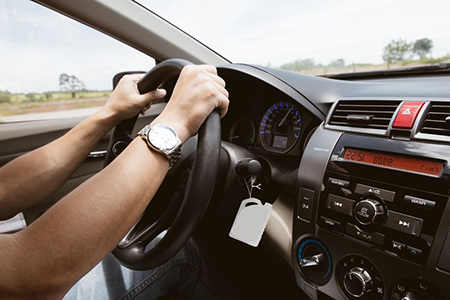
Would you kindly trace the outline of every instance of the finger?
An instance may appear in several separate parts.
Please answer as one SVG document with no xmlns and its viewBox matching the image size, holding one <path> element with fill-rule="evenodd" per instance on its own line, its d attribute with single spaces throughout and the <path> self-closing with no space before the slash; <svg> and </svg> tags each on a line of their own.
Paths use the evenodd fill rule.
<svg viewBox="0 0 450 300">
<path fill-rule="evenodd" d="M 228 110 L 229 104 L 230 102 L 228 98 L 223 95 L 220 95 L 219 98 L 218 106 L 217 106 L 219 109 L 220 117 L 223 118 L 226 114 Z"/>
<path fill-rule="evenodd" d="M 229 97 L 229 93 L 228 92 L 224 87 L 219 84 L 215 82 L 212 82 L 212 83 L 217 90 L 223 95 L 228 98 Z"/>
<path fill-rule="evenodd" d="M 143 115 L 145 115 L 146 111 L 150 109 L 151 105 L 151 104 L 148 105 L 142 108 L 141 113 Z"/>
<path fill-rule="evenodd" d="M 217 75 L 217 71 L 216 67 L 215 67 L 211 65 L 199 65 L 199 67 L 200 67 L 207 72 L 211 74 Z"/>
<path fill-rule="evenodd" d="M 211 78 L 217 83 L 223 87 L 227 86 L 226 85 L 225 81 L 220 76 L 209 73 L 206 74 Z"/>
<path fill-rule="evenodd" d="M 140 95 L 142 101 L 143 101 L 142 105 L 146 106 L 150 104 L 152 102 L 156 100 L 162 99 L 167 93 L 165 89 L 158 89 L 154 91 L 153 91 Z"/>
<path fill-rule="evenodd" d="M 143 77 L 146 74 L 142 73 L 138 73 L 136 74 L 128 74 L 123 76 L 121 80 L 124 79 L 129 80 L 135 83 L 139 82 Z"/>
</svg>

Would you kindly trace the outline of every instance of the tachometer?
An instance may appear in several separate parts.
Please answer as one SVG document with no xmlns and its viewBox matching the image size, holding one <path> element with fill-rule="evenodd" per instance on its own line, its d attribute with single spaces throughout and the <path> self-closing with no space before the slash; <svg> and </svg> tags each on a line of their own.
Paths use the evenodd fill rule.
<svg viewBox="0 0 450 300">
<path fill-rule="evenodd" d="M 281 153 L 285 153 L 292 149 L 300 137 L 301 133 L 301 116 L 299 110 L 294 104 L 287 102 L 278 102 L 270 107 L 266 112 L 263 117 L 260 124 L 260 136 L 263 147 L 267 150 Z"/>
<path fill-rule="evenodd" d="M 236 121 L 233 125 L 230 131 L 229 136 L 229 141 L 235 144 L 237 144 L 247 148 L 251 147 L 254 141 L 255 137 L 255 129 L 253 124 L 250 119 L 241 119 Z"/>
</svg>

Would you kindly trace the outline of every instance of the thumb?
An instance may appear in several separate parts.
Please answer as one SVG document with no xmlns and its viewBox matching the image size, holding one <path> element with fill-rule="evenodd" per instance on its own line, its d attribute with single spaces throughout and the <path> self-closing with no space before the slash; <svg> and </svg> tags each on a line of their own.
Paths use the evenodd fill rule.
<svg viewBox="0 0 450 300">
<path fill-rule="evenodd" d="M 144 105 L 146 106 L 152 102 L 163 98 L 167 93 L 165 89 L 157 89 L 155 90 L 141 95 L 141 96 L 143 99 Z"/>
</svg>

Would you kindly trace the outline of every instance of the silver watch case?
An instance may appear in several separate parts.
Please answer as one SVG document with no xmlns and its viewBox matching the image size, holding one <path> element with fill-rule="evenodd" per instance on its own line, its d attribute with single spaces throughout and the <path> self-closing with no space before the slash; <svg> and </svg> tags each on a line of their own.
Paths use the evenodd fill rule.
<svg viewBox="0 0 450 300">
<path fill-rule="evenodd" d="M 137 135 L 142 137 L 150 148 L 166 156 L 169 160 L 170 164 L 170 168 L 176 163 L 181 156 L 181 148 L 182 144 L 176 132 L 169 126 L 162 124 L 155 124 L 151 125 L 146 125 L 143 129 L 139 131 Z"/>
</svg>

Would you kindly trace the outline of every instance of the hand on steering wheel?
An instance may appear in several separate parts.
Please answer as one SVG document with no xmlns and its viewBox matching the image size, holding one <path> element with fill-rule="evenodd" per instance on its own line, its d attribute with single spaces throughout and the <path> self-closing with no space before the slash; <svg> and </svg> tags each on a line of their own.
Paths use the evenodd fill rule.
<svg viewBox="0 0 450 300">
<path fill-rule="evenodd" d="M 164 210 L 159 219 L 149 225 L 145 214 L 116 248 L 113 252 L 114 256 L 124 265 L 130 268 L 140 270 L 154 268 L 164 263 L 179 251 L 189 239 L 205 212 L 214 189 L 218 169 L 220 150 L 220 115 L 225 115 L 228 105 L 228 93 L 225 89 L 223 80 L 217 76 L 217 72 L 213 66 L 193 66 L 185 60 L 174 59 L 160 63 L 145 75 L 137 85 L 141 94 L 154 90 L 167 80 L 182 73 L 171 98 L 164 111 L 157 117 L 156 122 L 168 125 L 175 129 L 180 138 L 183 142 L 198 131 L 197 158 L 187 184 L 184 198 L 171 224 L 167 224 L 167 215 L 175 213 L 169 208 Z M 117 145 L 127 145 L 131 140 L 131 133 L 137 118 L 137 116 L 130 119 L 122 121 L 115 127 L 108 148 L 108 152 L 105 162 L 105 166 L 111 162 L 115 157 Z M 166 229 L 166 234 L 158 244 L 148 251 L 145 250 L 146 246 Z M 204 101 L 198 103 L 198 98 Z M 219 111 L 214 109 L 219 106 Z"/>
</svg>

